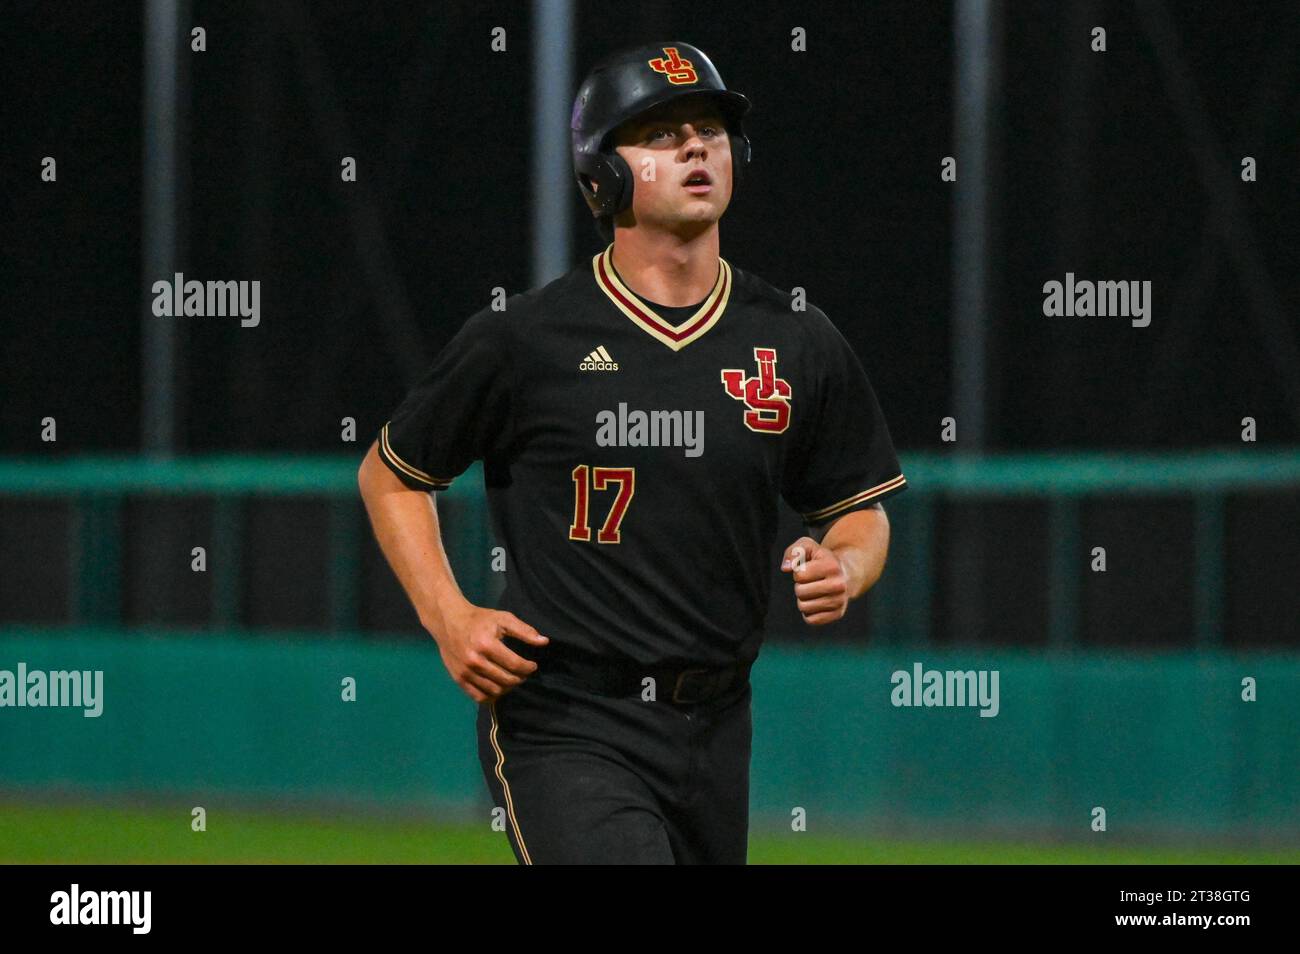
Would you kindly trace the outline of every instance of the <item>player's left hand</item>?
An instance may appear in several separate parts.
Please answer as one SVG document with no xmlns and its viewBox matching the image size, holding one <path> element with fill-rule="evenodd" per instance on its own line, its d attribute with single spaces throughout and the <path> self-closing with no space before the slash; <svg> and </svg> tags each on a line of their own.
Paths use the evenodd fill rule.
<svg viewBox="0 0 1300 954">
<path fill-rule="evenodd" d="M 823 625 L 842 618 L 846 612 L 849 601 L 848 585 L 843 566 L 834 551 L 821 545 L 810 537 L 804 536 L 789 545 L 783 553 L 781 570 L 792 574 L 797 607 L 808 625 Z"/>
</svg>

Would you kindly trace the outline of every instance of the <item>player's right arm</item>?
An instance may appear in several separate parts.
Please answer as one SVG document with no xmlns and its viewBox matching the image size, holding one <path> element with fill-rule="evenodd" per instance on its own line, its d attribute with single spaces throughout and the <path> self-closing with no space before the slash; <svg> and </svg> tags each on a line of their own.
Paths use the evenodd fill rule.
<svg viewBox="0 0 1300 954">
<path fill-rule="evenodd" d="M 544 647 L 548 639 L 512 613 L 473 605 L 461 592 L 442 544 L 434 495 L 405 485 L 381 459 L 376 441 L 362 462 L 356 477 L 376 539 L 424 627 L 434 639 L 449 674 L 474 702 L 487 702 L 515 688 L 537 669 L 537 664 L 512 651 L 502 640 L 508 635 Z"/>
<path fill-rule="evenodd" d="M 433 636 L 449 674 L 474 702 L 494 700 L 518 685 L 537 668 L 537 664 L 514 653 L 502 640 L 507 635 L 541 646 L 549 640 L 509 612 L 475 606 L 466 599 L 457 584 L 442 543 L 434 494 L 405 485 L 380 458 L 377 441 L 366 454 L 358 473 L 358 483 L 377 541 L 418 615 L 421 625 Z"/>
<path fill-rule="evenodd" d="M 441 540 L 435 497 L 476 460 L 504 460 L 508 448 L 502 443 L 512 431 L 514 376 L 511 337 L 505 314 L 488 306 L 470 317 L 439 353 L 423 377 L 413 385 L 364 458 L 357 479 L 379 545 L 415 609 L 422 625 L 436 640 L 443 662 L 453 679 L 476 703 L 494 699 L 516 686 L 535 671 L 537 665 L 513 652 L 502 639 L 508 635 L 541 647 L 548 640 L 509 612 L 475 606 L 466 600 L 456 582 Z"/>
</svg>

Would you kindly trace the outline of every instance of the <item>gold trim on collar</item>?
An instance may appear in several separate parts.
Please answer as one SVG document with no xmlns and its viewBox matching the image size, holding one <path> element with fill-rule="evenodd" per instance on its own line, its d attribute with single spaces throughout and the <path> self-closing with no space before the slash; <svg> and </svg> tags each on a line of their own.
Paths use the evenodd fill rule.
<svg viewBox="0 0 1300 954">
<path fill-rule="evenodd" d="M 732 285 L 732 272 L 728 263 L 720 257 L 718 277 L 714 287 L 697 312 L 679 325 L 673 326 L 644 304 L 621 281 L 612 267 L 612 243 L 605 251 L 593 258 L 593 270 L 598 286 L 622 313 L 649 334 L 676 352 L 706 333 L 718 322 L 728 303 Z"/>
</svg>

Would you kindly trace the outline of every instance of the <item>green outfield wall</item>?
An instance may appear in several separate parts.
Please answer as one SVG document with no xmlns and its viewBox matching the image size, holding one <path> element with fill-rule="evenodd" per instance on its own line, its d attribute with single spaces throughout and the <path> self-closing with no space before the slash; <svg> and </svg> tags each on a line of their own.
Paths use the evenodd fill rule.
<svg viewBox="0 0 1300 954">
<path fill-rule="evenodd" d="M 756 824 L 783 824 L 802 808 L 810 831 L 850 825 L 899 831 L 1013 831 L 1026 836 L 1089 837 L 1094 808 L 1106 809 L 1106 838 L 1141 840 L 1220 837 L 1292 844 L 1300 843 L 1300 656 L 1204 652 L 1146 657 L 1119 653 L 800 649 L 772 645 L 755 666 L 752 803 Z M 0 706 L 0 794 L 178 801 L 215 811 L 232 802 L 337 804 L 471 816 L 490 809 L 474 749 L 474 706 L 446 676 L 434 645 L 354 638 L 311 638 L 293 634 L 9 628 L 0 629 L 0 671 L 103 671 L 102 714 L 89 719 L 78 708 Z M 918 663 L 926 670 L 998 672 L 997 715 L 981 716 L 979 706 L 895 706 L 893 672 L 913 672 Z M 356 701 L 342 701 L 344 679 L 355 679 Z M 1242 699 L 1245 678 L 1255 680 L 1256 702 Z"/>
</svg>

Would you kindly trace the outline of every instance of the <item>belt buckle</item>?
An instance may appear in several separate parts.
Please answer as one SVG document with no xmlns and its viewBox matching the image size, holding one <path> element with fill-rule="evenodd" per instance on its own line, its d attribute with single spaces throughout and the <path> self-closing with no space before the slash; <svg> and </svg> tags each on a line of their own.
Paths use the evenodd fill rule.
<svg viewBox="0 0 1300 954">
<path fill-rule="evenodd" d="M 680 704 L 687 704 L 700 701 L 700 697 L 691 698 L 683 695 L 683 684 L 689 677 L 696 675 L 709 676 L 710 670 L 702 668 L 682 670 L 677 676 L 672 695 L 672 702 Z"/>
</svg>

